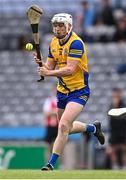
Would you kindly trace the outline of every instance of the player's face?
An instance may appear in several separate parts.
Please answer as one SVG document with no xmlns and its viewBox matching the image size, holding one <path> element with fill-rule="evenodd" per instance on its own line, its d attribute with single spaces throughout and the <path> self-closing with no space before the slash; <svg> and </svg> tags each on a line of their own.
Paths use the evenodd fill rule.
<svg viewBox="0 0 126 180">
<path fill-rule="evenodd" d="M 59 23 L 55 22 L 57 23 L 53 23 L 53 31 L 55 35 L 58 39 L 60 39 L 64 38 L 67 34 L 66 27 L 64 24 L 65 23 Z"/>
</svg>

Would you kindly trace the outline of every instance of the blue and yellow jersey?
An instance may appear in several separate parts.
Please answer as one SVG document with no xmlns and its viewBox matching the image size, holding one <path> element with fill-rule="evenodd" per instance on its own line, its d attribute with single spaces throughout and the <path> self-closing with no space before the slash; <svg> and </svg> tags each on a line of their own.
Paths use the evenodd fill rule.
<svg viewBox="0 0 126 180">
<path fill-rule="evenodd" d="M 59 42 L 58 38 L 54 37 L 51 42 L 50 45 L 49 49 L 48 60 L 52 61 L 56 61 L 58 68 L 59 69 L 66 66 L 67 64 L 67 60 L 78 61 L 79 61 L 79 64 L 74 74 L 73 74 L 69 76 L 61 77 L 59 78 L 59 82 L 57 88 L 58 91 L 64 93 L 72 92 L 72 91 L 83 88 L 87 86 L 88 86 L 88 68 L 86 47 L 84 43 L 79 36 L 75 35 L 77 34 L 73 32 L 72 31 L 69 37 L 64 44 L 61 45 Z"/>
</svg>

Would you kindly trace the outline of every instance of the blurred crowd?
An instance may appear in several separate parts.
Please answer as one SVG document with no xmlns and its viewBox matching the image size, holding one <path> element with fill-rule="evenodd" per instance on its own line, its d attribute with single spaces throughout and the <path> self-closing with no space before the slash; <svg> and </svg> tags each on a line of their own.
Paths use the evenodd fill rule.
<svg viewBox="0 0 126 180">
<path fill-rule="evenodd" d="M 66 0 L 64 4 L 64 8 L 60 0 L 54 2 L 56 7 L 52 8 L 49 3 L 50 1 L 40 0 L 35 2 L 45 9 L 45 13 L 42 19 L 42 23 L 40 23 L 40 31 L 42 38 L 42 44 L 44 41 L 45 35 L 52 34 L 52 27 L 50 21 L 53 15 L 58 12 L 62 12 L 71 13 L 74 21 L 74 25 L 73 29 L 85 42 L 89 43 L 104 42 L 102 43 L 115 42 L 126 42 L 126 5 L 125 0 L 83 0 L 73 1 L 73 4 L 69 4 L 73 0 Z M 8 49 L 13 50 L 25 50 L 25 45 L 28 41 L 32 42 L 31 29 L 30 29 L 26 15 L 26 10 L 33 2 L 32 0 L 27 1 L 23 1 L 24 3 L 20 1 L 13 1 L 14 7 L 12 7 L 10 0 L 7 0 L 8 6 L 7 6 L 3 3 L 0 10 L 0 25 L 1 29 L 0 34 L 0 40 L 4 42 L 0 46 L 0 50 Z M 8 7 L 11 9 L 8 12 Z M 46 12 L 48 6 L 48 12 Z M 6 27 L 5 24 L 5 20 L 6 22 Z M 15 6 L 15 11 L 14 9 Z"/>
<path fill-rule="evenodd" d="M 116 1 L 115 6 L 112 6 L 111 1 L 109 0 L 102 0 L 97 3 L 97 5 L 95 1 L 83 0 L 80 3 L 80 11 L 78 11 L 74 14 L 72 14 L 74 18 L 74 26 L 73 30 L 80 35 L 80 36 L 85 42 L 90 43 L 103 42 L 101 43 L 116 42 L 126 42 L 126 13 L 126 9 L 125 5 L 124 8 L 120 2 L 122 1 Z M 28 37 L 22 36 L 19 39 L 19 44 L 18 48 L 23 50 L 27 41 Z M 46 33 L 52 33 L 52 30 L 50 25 L 49 24 L 48 31 L 50 32 L 43 32 Z"/>
<path fill-rule="evenodd" d="M 126 40 L 126 17 L 125 8 L 121 7 L 119 2 L 117 3 L 116 1 L 116 6 L 113 8 L 111 5 L 109 0 L 101 0 L 98 5 L 100 5 L 96 8 L 95 6 L 97 5 L 89 2 L 91 1 L 86 0 L 82 0 L 81 3 L 80 13 L 79 11 L 77 14 L 75 28 L 75 29 L 80 35 L 84 41 L 89 42 L 125 42 Z"/>
</svg>

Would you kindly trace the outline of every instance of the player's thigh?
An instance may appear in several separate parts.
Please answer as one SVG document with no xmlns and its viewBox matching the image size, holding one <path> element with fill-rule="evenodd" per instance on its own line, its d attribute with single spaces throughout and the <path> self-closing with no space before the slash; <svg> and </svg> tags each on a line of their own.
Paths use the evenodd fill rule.
<svg viewBox="0 0 126 180">
<path fill-rule="evenodd" d="M 63 113 L 64 113 L 64 109 L 57 108 L 57 116 L 58 122 L 59 122 L 61 118 Z"/>
<path fill-rule="evenodd" d="M 84 107 L 84 106 L 78 103 L 74 102 L 69 102 L 66 106 L 66 107 L 61 117 L 60 122 L 61 123 L 66 123 L 66 124 L 71 126 L 74 120 L 76 120 L 76 119 L 79 115 L 80 114 Z"/>
</svg>

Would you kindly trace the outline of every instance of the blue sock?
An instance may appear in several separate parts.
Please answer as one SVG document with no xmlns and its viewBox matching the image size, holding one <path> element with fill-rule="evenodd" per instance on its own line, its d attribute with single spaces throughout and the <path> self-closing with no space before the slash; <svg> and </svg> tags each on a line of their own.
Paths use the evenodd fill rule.
<svg viewBox="0 0 126 180">
<path fill-rule="evenodd" d="M 92 124 L 87 124 L 87 129 L 86 127 L 87 132 L 91 132 L 95 133 L 96 131 L 96 127 Z"/>
<path fill-rule="evenodd" d="M 54 167 L 59 156 L 58 154 L 52 153 L 52 154 L 48 162 L 50 164 Z"/>
</svg>

